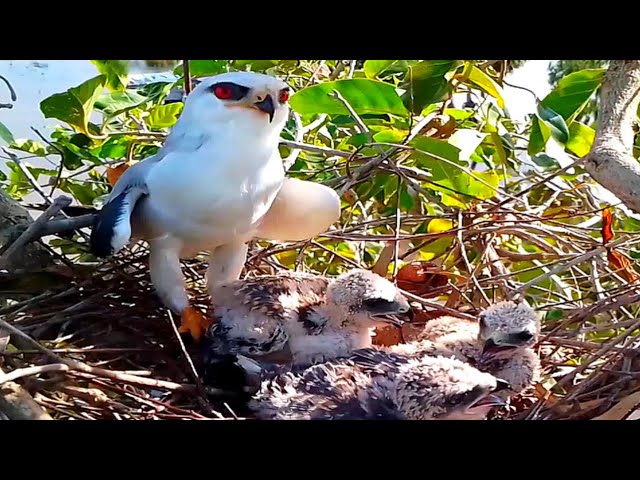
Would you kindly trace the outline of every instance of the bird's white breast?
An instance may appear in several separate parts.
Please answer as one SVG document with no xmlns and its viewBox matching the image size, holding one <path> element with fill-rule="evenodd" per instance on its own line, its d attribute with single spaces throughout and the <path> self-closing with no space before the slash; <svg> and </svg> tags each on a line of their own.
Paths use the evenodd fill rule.
<svg viewBox="0 0 640 480">
<path fill-rule="evenodd" d="M 277 142 L 264 138 L 250 138 L 243 132 L 230 131 L 195 143 L 191 148 L 185 148 L 169 153 L 152 170 L 147 179 L 149 194 L 149 213 L 164 231 L 182 240 L 187 244 L 204 249 L 217 247 L 238 237 L 249 239 L 260 220 L 270 207 L 282 184 L 284 177 L 284 169 L 277 148 Z"/>
</svg>

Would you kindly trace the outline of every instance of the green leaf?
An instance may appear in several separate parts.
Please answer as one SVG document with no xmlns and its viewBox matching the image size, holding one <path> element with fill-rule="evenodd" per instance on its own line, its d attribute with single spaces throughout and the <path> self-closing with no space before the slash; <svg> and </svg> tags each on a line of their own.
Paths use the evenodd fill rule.
<svg viewBox="0 0 640 480">
<path fill-rule="evenodd" d="M 433 219 L 428 223 L 427 232 L 430 233 L 439 233 L 447 231 L 453 229 L 454 227 L 453 221 L 446 219 Z"/>
<path fill-rule="evenodd" d="M 400 88 L 406 90 L 402 97 L 403 102 L 406 108 L 415 114 L 420 114 L 424 107 L 432 103 L 440 102 L 447 90 L 448 81 L 444 75 L 454 67 L 458 65 L 458 61 L 450 60 L 427 60 L 421 62 L 414 66 L 410 67 Z"/>
<path fill-rule="evenodd" d="M 550 128 L 550 132 L 560 143 L 565 144 L 569 138 L 569 130 L 563 117 L 550 108 L 545 106 L 541 102 L 537 106 L 537 116 L 547 124 Z"/>
<path fill-rule="evenodd" d="M 124 90 L 128 82 L 128 70 L 129 62 L 126 60 L 90 60 L 97 68 L 100 73 L 106 76 L 106 87 L 113 91 Z"/>
<path fill-rule="evenodd" d="M 410 143 L 417 149 L 415 156 L 420 166 L 428 170 L 431 174 L 431 179 L 436 185 L 428 184 L 427 187 L 442 193 L 442 201 L 445 205 L 460 208 L 466 208 L 472 200 L 485 200 L 493 197 L 499 182 L 499 177 L 495 171 L 474 172 L 474 178 L 451 163 L 467 168 L 467 163 L 459 159 L 460 149 L 444 141 L 426 137 L 418 137 Z M 450 162 L 445 161 L 437 157 L 442 157 Z"/>
<path fill-rule="evenodd" d="M 393 64 L 397 60 L 368 60 L 364 62 L 363 68 L 364 72 L 367 78 L 375 78 Z"/>
<path fill-rule="evenodd" d="M 200 77 L 211 76 L 227 72 L 228 70 L 228 62 L 225 60 L 189 60 L 190 73 L 192 77 Z M 174 74 L 182 76 L 184 72 L 184 66 L 181 64 L 174 69 Z"/>
<path fill-rule="evenodd" d="M 66 180 L 61 182 L 60 189 L 64 191 L 72 194 L 81 204 L 86 205 L 92 205 L 93 200 L 96 196 L 92 188 L 92 184 L 88 183 L 71 181 L 72 180 Z"/>
<path fill-rule="evenodd" d="M 408 132 L 399 130 L 391 129 L 385 129 L 373 135 L 374 142 L 387 143 L 401 143 L 407 136 Z"/>
<path fill-rule="evenodd" d="M 88 135 L 90 135 L 88 121 L 95 102 L 102 93 L 105 85 L 106 79 L 106 75 L 100 75 L 66 91 L 68 92 L 55 94 L 43 100 L 40 104 L 41 110 L 46 118 L 55 118 L 62 121 Z"/>
<path fill-rule="evenodd" d="M 545 107 L 551 109 L 559 115 L 569 124 L 580 113 L 587 103 L 590 98 L 601 84 L 607 69 L 588 69 L 572 73 L 560 80 L 557 87 L 550 92 L 541 102 Z"/>
<path fill-rule="evenodd" d="M 1 138 L 8 144 L 12 144 L 15 140 L 12 134 L 8 128 L 1 122 L 0 123 L 0 138 Z"/>
<path fill-rule="evenodd" d="M 557 160 L 544 153 L 540 153 L 540 154 L 532 156 L 531 159 L 535 164 L 543 168 L 556 168 L 560 166 Z"/>
<path fill-rule="evenodd" d="M 147 97 L 147 100 L 152 101 L 160 101 L 160 99 L 166 97 L 175 83 L 173 82 L 154 82 L 140 87 L 137 92 Z"/>
<path fill-rule="evenodd" d="M 579 157 L 583 157 L 588 154 L 591 149 L 595 136 L 595 131 L 591 128 L 579 122 L 575 121 L 570 124 L 569 130 L 570 136 L 569 140 L 566 144 L 566 148 Z"/>
<path fill-rule="evenodd" d="M 149 115 L 145 120 L 150 129 L 157 129 L 168 128 L 174 125 L 177 120 L 177 116 L 181 113 L 183 107 L 183 103 L 173 103 L 166 105 L 162 105 L 156 106 L 151 110 Z"/>
<path fill-rule="evenodd" d="M 409 211 L 413 209 L 415 205 L 414 199 L 412 195 L 411 196 L 407 190 L 407 186 L 403 184 L 400 193 L 400 207 L 405 211 Z"/>
<path fill-rule="evenodd" d="M 132 90 L 124 91 L 114 92 L 101 96 L 95 103 L 95 108 L 101 111 L 109 117 L 115 116 L 137 107 L 146 102 L 148 98 Z"/>
<path fill-rule="evenodd" d="M 249 70 L 261 72 L 273 67 L 279 64 L 280 60 L 235 60 L 233 63 L 236 68 L 244 70 L 249 66 Z"/>
<path fill-rule="evenodd" d="M 336 89 L 358 114 L 370 113 L 375 114 L 389 114 L 401 116 L 406 116 L 407 112 L 393 85 L 379 81 L 367 79 L 349 79 L 318 84 L 302 89 L 291 96 L 290 103 L 292 109 L 302 115 L 323 113 L 333 115 L 349 115 L 348 111 L 341 101 L 328 95 Z"/>
<path fill-rule="evenodd" d="M 477 67 L 472 66 L 466 79 L 486 93 L 496 99 L 499 107 L 504 109 L 504 99 L 502 95 L 502 88 L 489 76 Z"/>
<path fill-rule="evenodd" d="M 396 175 L 391 175 L 387 180 L 384 186 L 384 193 L 385 199 L 388 203 L 390 197 L 396 193 L 399 185 L 398 178 Z"/>
<path fill-rule="evenodd" d="M 121 136 L 115 136 L 110 138 L 103 144 L 91 150 L 91 153 L 102 159 L 120 159 L 126 156 L 129 140 Z"/>
<path fill-rule="evenodd" d="M 37 156 L 42 157 L 46 156 L 47 152 L 44 144 L 36 141 L 25 139 L 18 139 L 13 142 L 10 146 L 11 148 L 33 154 Z"/>
<path fill-rule="evenodd" d="M 551 135 L 550 128 L 535 115 L 532 119 L 532 124 L 527 151 L 531 157 L 544 150 L 547 142 Z"/>
</svg>

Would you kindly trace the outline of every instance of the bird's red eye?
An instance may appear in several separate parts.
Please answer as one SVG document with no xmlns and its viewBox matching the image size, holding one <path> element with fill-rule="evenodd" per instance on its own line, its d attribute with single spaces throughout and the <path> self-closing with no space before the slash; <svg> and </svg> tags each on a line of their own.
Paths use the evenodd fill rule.
<svg viewBox="0 0 640 480">
<path fill-rule="evenodd" d="M 290 94 L 288 89 L 281 90 L 279 102 L 284 103 L 288 101 L 289 97 Z"/>
<path fill-rule="evenodd" d="M 215 94 L 217 98 L 222 99 L 228 99 L 232 97 L 233 93 L 231 88 L 227 86 L 217 86 L 214 91 Z"/>
</svg>

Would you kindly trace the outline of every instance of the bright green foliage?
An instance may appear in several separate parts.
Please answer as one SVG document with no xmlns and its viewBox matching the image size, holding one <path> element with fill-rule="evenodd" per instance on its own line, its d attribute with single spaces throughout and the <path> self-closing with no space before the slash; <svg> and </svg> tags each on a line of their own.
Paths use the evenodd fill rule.
<svg viewBox="0 0 640 480">
<path fill-rule="evenodd" d="M 193 60 L 189 71 L 195 77 L 240 70 L 257 71 L 285 78 L 295 91 L 289 103 L 303 126 L 313 125 L 301 138 L 306 145 L 287 174 L 324 183 L 343 193 L 343 226 L 359 229 L 365 237 L 394 234 L 396 213 L 400 212 L 402 235 L 438 235 L 456 228 L 460 212 L 468 215 L 514 197 L 565 163 L 588 153 L 594 138 L 593 127 L 579 120 L 601 84 L 605 70 L 591 66 L 562 77 L 552 91 L 539 104 L 530 121 L 519 125 L 507 116 L 509 105 L 504 95 L 503 75 L 517 65 L 519 61 L 447 60 L 362 60 L 357 62 L 332 60 Z M 104 165 L 129 160 L 139 160 L 154 154 L 182 111 L 182 102 L 163 104 L 171 89 L 183 86 L 183 80 L 153 83 L 140 88 L 127 89 L 126 70 L 120 61 L 94 61 L 102 74 L 41 101 L 42 115 L 59 120 L 60 127 L 53 132 L 50 145 L 37 138 L 17 139 L 0 123 L 0 140 L 22 155 L 49 158 L 62 163 L 61 176 L 56 166 L 30 170 L 43 185 L 55 185 L 81 203 L 89 206 L 111 190 L 104 175 Z M 294 249 L 276 254 L 273 260 L 290 269 L 301 260 L 307 268 L 334 274 L 348 268 L 348 261 L 372 266 L 383 248 L 380 242 L 320 239 L 318 245 L 305 247 L 305 255 Z M 588 182 L 580 170 L 559 176 L 553 186 L 540 183 L 526 193 L 528 206 L 539 212 L 585 208 L 579 189 L 573 190 L 574 181 Z M 410 243 L 417 258 L 430 259 L 453 271 L 464 271 L 454 234 Z M 34 191 L 27 178 L 10 160 L 5 187 L 16 198 Z M 532 261 L 513 262 L 514 281 L 525 282 L 545 272 L 543 266 Z M 541 254 L 540 244 L 516 236 L 503 241 L 501 248 L 522 254 Z M 450 105 L 452 97 L 470 92 L 477 106 Z M 471 263 L 484 258 L 479 243 L 466 247 Z M 550 291 L 569 295 L 554 278 L 539 284 Z M 365 134 L 335 92 L 339 93 L 370 131 Z M 292 118 L 282 135 L 286 139 L 297 139 L 296 123 Z M 386 157 L 359 177 L 354 177 L 356 171 L 382 154 Z M 551 248 L 559 248 L 556 240 L 539 233 Z M 512 200 L 508 207 L 524 213 L 524 205 Z M 584 221 L 584 217 L 558 220 L 570 225 Z M 630 219 L 624 219 L 621 228 L 636 228 Z M 568 191 L 558 198 L 557 185 L 564 185 Z M 182 76 L 184 68 L 180 64 L 172 70 Z M 291 149 L 281 146 L 283 158 Z"/>
</svg>

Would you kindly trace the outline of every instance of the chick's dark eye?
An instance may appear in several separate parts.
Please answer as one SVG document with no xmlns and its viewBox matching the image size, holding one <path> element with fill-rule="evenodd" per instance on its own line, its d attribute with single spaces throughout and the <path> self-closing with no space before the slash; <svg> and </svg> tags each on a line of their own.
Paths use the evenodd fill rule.
<svg viewBox="0 0 640 480">
<path fill-rule="evenodd" d="M 523 331 L 518 333 L 518 338 L 523 341 L 527 341 L 531 340 L 534 336 L 531 332 L 525 331 Z"/>
<path fill-rule="evenodd" d="M 381 309 L 382 308 L 388 307 L 392 302 L 390 302 L 386 300 L 378 298 L 373 298 L 369 299 L 366 299 L 363 301 L 363 305 L 369 308 L 375 309 L 377 308 Z"/>
<path fill-rule="evenodd" d="M 290 93 L 289 89 L 282 89 L 280 93 L 280 97 L 279 99 L 280 103 L 284 103 L 288 101 L 290 94 Z"/>
</svg>

